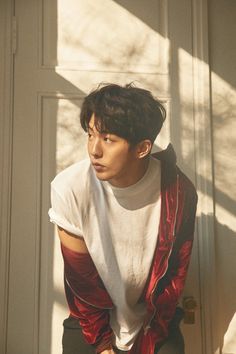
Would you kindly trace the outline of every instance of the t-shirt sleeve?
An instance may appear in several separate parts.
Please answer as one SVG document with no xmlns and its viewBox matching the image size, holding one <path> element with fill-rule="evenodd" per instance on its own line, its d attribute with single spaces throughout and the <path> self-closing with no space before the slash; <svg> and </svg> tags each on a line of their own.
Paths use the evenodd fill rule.
<svg viewBox="0 0 236 354">
<path fill-rule="evenodd" d="M 76 204 L 73 199 L 73 195 L 70 196 L 70 193 L 67 193 L 67 195 L 62 195 L 66 193 L 60 194 L 54 187 L 51 183 L 51 207 L 48 212 L 49 217 L 51 222 L 62 228 L 67 231 L 79 237 L 83 237 L 83 233 L 79 223 L 79 211 Z"/>
</svg>

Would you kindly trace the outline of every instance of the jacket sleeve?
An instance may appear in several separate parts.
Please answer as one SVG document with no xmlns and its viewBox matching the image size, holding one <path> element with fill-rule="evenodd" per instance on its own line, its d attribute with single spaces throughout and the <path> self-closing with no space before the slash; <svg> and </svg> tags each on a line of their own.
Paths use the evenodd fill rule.
<svg viewBox="0 0 236 354">
<path fill-rule="evenodd" d="M 78 319 L 85 339 L 89 345 L 93 345 L 97 354 L 106 349 L 112 348 L 112 339 L 113 333 L 109 324 L 109 311 L 113 306 L 112 302 L 99 276 L 92 260 L 89 254 L 84 254 L 72 251 L 61 244 L 62 253 L 64 261 L 64 272 L 65 292 L 71 316 Z"/>
<path fill-rule="evenodd" d="M 179 226 L 172 252 L 169 259 L 168 269 L 164 277 L 160 281 L 157 288 L 157 291 L 154 298 L 156 311 L 153 322 L 157 325 L 162 323 L 163 324 L 162 328 L 167 328 L 174 315 L 180 296 L 183 290 L 189 265 L 193 242 L 194 231 L 197 199 L 197 195 L 195 189 L 185 202 L 183 214 L 182 218 L 182 222 Z"/>
</svg>

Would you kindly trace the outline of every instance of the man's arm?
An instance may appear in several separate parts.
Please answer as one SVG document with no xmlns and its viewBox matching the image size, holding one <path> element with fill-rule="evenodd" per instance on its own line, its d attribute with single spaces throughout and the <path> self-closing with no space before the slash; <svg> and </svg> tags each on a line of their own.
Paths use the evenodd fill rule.
<svg viewBox="0 0 236 354">
<path fill-rule="evenodd" d="M 165 277 L 160 281 L 155 302 L 157 312 L 162 318 L 162 313 L 164 321 L 169 321 L 172 317 L 175 311 L 176 306 L 183 290 L 189 265 L 193 242 L 195 221 L 197 202 L 197 194 L 192 192 L 191 196 L 186 204 L 185 208 L 187 216 L 184 221 L 179 230 L 177 236 L 169 263 L 169 268 Z"/>
<path fill-rule="evenodd" d="M 58 227 L 58 233 L 61 243 L 66 247 L 73 251 L 81 253 L 88 253 L 88 250 L 86 245 L 82 237 L 79 237 L 70 233 L 67 231 L 66 231 L 60 227 Z"/>
<path fill-rule="evenodd" d="M 86 275 L 87 269 L 91 278 L 93 278 L 92 274 L 95 269 L 94 264 L 91 265 L 90 259 L 87 247 L 83 239 L 68 232 L 58 226 L 58 233 L 62 247 L 65 266 L 65 276 L 70 284 L 65 284 L 68 304 L 71 312 L 75 314 L 78 318 L 84 335 L 87 342 L 95 347 L 96 353 L 105 354 L 115 354 L 112 348 L 111 339 L 112 332 L 109 325 L 109 315 L 107 309 L 99 309 L 82 300 L 74 294 L 79 294 L 80 287 L 88 286 L 88 290 L 90 286 L 88 277 L 88 284 L 84 284 L 86 281 Z M 89 263 L 84 264 L 82 263 L 88 259 Z M 96 292 L 96 288 L 93 288 L 93 292 Z M 70 281 L 70 275 L 73 281 Z M 96 319 L 100 320 L 97 323 Z M 85 269 L 81 271 L 82 268 Z"/>
<path fill-rule="evenodd" d="M 156 310 L 155 314 L 152 318 L 149 329 L 144 335 L 144 330 L 141 329 L 129 354 L 133 354 L 147 352 L 152 352 L 153 348 L 153 343 L 159 343 L 167 337 L 168 333 L 168 326 L 174 315 L 178 301 L 184 287 L 186 277 L 189 264 L 193 241 L 195 216 L 196 212 L 197 196 L 194 192 L 191 196 L 191 203 L 185 206 L 185 208 L 188 212 L 188 217 L 186 217 L 179 230 L 169 263 L 168 271 L 158 284 L 156 294 L 154 294 L 153 304 Z"/>
</svg>

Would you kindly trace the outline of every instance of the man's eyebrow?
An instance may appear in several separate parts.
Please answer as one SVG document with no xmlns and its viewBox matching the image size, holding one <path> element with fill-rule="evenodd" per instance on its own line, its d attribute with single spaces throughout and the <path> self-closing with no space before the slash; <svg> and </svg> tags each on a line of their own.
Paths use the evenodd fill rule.
<svg viewBox="0 0 236 354">
<path fill-rule="evenodd" d="M 98 132 L 101 134 L 112 134 L 110 132 L 105 129 L 101 131 Z M 92 126 L 88 125 L 88 130 L 94 131 L 94 126 Z"/>
<path fill-rule="evenodd" d="M 109 131 L 104 129 L 105 130 L 103 130 L 99 133 L 104 134 L 111 134 Z"/>
</svg>

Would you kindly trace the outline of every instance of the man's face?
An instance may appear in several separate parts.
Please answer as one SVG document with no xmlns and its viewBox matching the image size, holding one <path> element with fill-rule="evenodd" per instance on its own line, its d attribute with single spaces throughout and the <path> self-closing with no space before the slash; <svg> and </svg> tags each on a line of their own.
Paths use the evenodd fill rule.
<svg viewBox="0 0 236 354">
<path fill-rule="evenodd" d="M 136 152 L 135 147 L 131 148 L 129 143 L 125 139 L 113 134 L 100 132 L 96 129 L 95 118 L 93 114 L 89 122 L 88 137 L 88 151 L 90 159 L 98 179 L 109 181 L 113 185 L 119 187 L 125 187 L 131 184 L 132 174 L 135 170 L 134 166 L 138 163 L 138 159 L 136 157 Z"/>
</svg>

